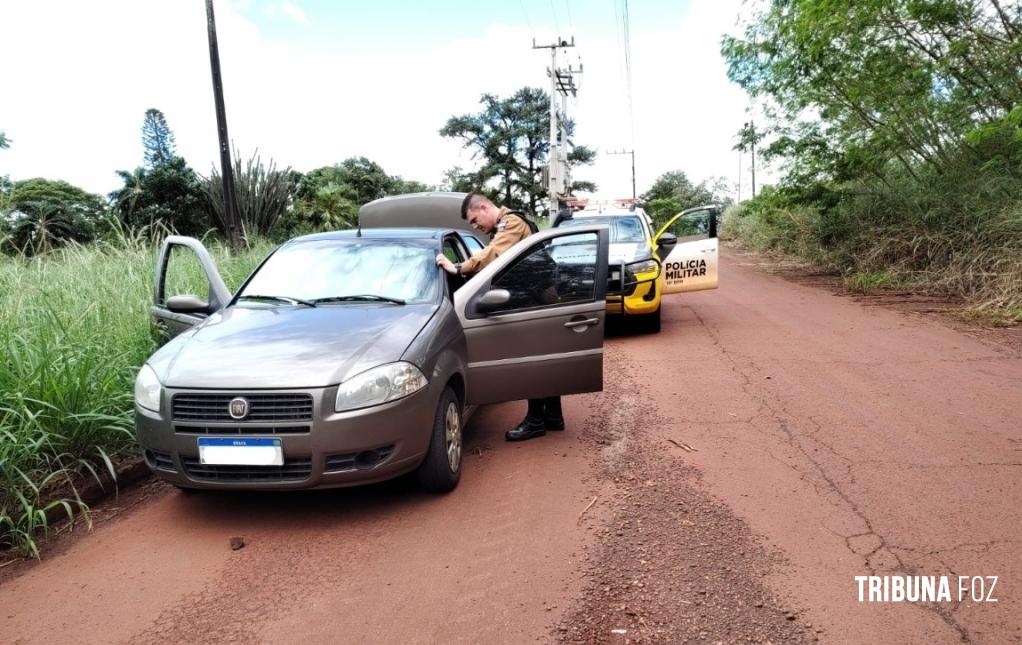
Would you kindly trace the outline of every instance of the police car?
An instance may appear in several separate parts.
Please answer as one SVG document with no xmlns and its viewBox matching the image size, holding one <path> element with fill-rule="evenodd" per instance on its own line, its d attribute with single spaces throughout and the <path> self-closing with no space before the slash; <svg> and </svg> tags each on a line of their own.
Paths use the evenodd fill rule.
<svg viewBox="0 0 1022 645">
<path fill-rule="evenodd" d="M 714 289 L 718 286 L 718 254 L 717 225 L 720 209 L 718 205 L 707 205 L 685 210 L 672 217 L 658 230 L 654 229 L 651 218 L 632 200 L 619 200 L 611 202 L 571 201 L 568 206 L 579 209 L 564 214 L 555 221 L 554 227 L 590 226 L 594 224 L 607 224 L 610 229 L 610 282 L 607 295 L 607 313 L 622 316 L 636 328 L 657 334 L 661 327 L 662 296 L 666 294 Z"/>
</svg>

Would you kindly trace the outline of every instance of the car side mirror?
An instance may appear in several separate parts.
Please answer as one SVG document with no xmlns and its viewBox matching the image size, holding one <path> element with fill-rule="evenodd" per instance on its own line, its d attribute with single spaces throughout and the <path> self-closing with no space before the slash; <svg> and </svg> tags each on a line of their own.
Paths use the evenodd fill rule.
<svg viewBox="0 0 1022 645">
<path fill-rule="evenodd" d="M 509 291 L 505 289 L 491 289 L 481 296 L 477 302 L 477 310 L 483 313 L 492 311 L 499 307 L 508 303 L 511 299 L 511 295 Z"/>
<path fill-rule="evenodd" d="M 656 254 L 661 261 L 677 244 L 677 236 L 669 232 L 665 232 L 658 236 Z"/>
<path fill-rule="evenodd" d="M 209 303 L 194 295 L 186 294 L 173 296 L 166 300 L 166 305 L 167 309 L 174 313 L 193 314 L 209 314 Z"/>
</svg>

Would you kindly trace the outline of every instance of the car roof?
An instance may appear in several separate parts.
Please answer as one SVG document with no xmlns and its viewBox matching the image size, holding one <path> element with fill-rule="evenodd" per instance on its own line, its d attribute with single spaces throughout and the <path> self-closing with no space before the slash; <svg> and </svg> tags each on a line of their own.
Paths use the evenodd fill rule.
<svg viewBox="0 0 1022 645">
<path fill-rule="evenodd" d="M 457 192 L 429 191 L 384 197 L 365 204 L 359 209 L 358 220 L 363 231 L 380 228 L 398 228 L 419 227 L 452 229 L 469 232 L 478 238 L 488 241 L 489 236 L 473 229 L 461 215 L 461 204 L 467 193 Z"/>
<path fill-rule="evenodd" d="M 641 209 L 613 208 L 606 208 L 601 210 L 590 210 L 586 209 L 572 212 L 572 217 L 590 217 L 613 216 L 639 216 L 645 213 Z"/>
</svg>

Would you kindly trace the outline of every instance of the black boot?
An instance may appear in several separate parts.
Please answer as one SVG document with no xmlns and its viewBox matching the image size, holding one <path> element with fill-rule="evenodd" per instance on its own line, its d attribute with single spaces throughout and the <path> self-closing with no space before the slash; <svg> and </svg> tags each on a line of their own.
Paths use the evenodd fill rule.
<svg viewBox="0 0 1022 645">
<path fill-rule="evenodd" d="M 544 419 L 546 431 L 564 431 L 565 425 L 561 407 L 561 401 L 560 397 L 551 397 L 544 400 Z"/>
<path fill-rule="evenodd" d="M 527 416 L 518 426 L 513 429 L 506 432 L 505 437 L 507 441 L 522 441 L 542 436 L 546 434 L 546 428 L 542 419 L 533 419 Z"/>
<path fill-rule="evenodd" d="M 530 399 L 528 403 L 528 411 L 524 420 L 513 429 L 506 432 L 505 437 L 507 441 L 521 441 L 545 435 L 546 429 L 544 418 L 544 400 L 540 399 Z"/>
</svg>

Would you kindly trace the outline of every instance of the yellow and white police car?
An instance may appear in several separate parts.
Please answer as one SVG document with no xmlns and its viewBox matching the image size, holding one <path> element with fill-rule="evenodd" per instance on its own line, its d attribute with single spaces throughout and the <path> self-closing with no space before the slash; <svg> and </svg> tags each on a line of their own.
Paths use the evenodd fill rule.
<svg viewBox="0 0 1022 645">
<path fill-rule="evenodd" d="M 582 209 L 561 215 L 554 225 L 562 227 L 607 224 L 610 229 L 610 283 L 606 297 L 608 314 L 620 315 L 640 329 L 653 333 L 660 332 L 662 296 L 668 294 L 718 288 L 718 255 L 717 223 L 721 208 L 716 205 L 707 205 L 685 210 L 673 216 L 656 231 L 648 215 L 630 199 L 612 202 L 574 202 Z"/>
</svg>

